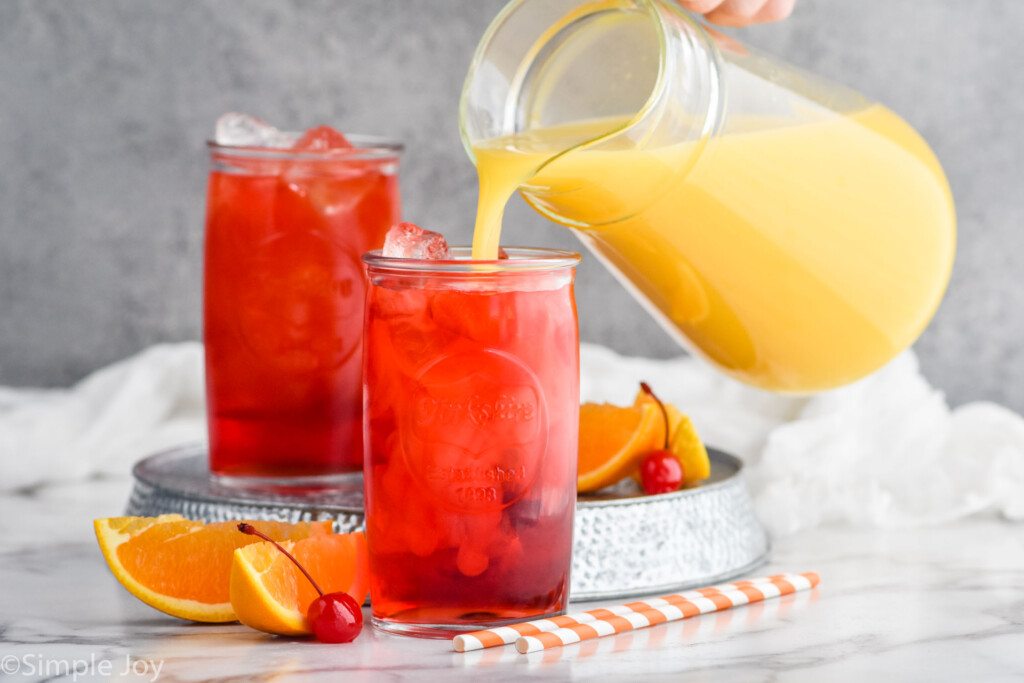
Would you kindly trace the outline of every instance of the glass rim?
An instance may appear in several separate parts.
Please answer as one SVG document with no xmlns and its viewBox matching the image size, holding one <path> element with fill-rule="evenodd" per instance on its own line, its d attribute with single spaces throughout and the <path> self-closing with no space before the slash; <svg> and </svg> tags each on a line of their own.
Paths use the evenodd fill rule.
<svg viewBox="0 0 1024 683">
<path fill-rule="evenodd" d="M 538 0 L 510 0 L 491 22 L 475 49 L 460 93 L 458 113 L 460 139 L 471 162 L 477 164 L 474 144 L 486 140 L 521 134 L 533 128 L 533 124 L 521 126 L 507 113 L 517 111 L 523 95 L 525 66 L 534 69 L 537 56 L 560 31 L 555 30 L 573 24 L 580 25 L 582 20 L 571 11 L 546 29 L 520 65 L 514 82 L 510 83 L 504 106 L 505 115 L 502 130 L 485 135 L 469 129 L 472 86 L 485 61 L 488 50 L 493 50 L 498 35 L 518 11 L 528 4 L 538 4 Z M 670 29 L 665 17 L 666 12 L 682 20 L 708 50 L 710 72 L 714 77 L 726 70 L 720 49 L 703 22 L 671 0 L 637 0 L 634 4 L 647 13 L 656 30 L 659 49 L 656 80 L 646 100 L 638 110 L 625 118 L 622 123 L 588 140 L 581 141 L 562 151 L 562 153 L 611 140 L 635 130 L 659 115 L 657 105 L 663 98 L 671 77 L 669 62 Z M 718 87 L 708 99 L 698 140 L 706 140 L 722 126 L 725 114 L 725 88 Z M 593 5 L 587 16 L 608 11 L 602 3 L 590 3 L 580 0 L 578 9 Z M 557 156 L 544 162 L 545 166 Z"/>
<path fill-rule="evenodd" d="M 581 254 L 568 250 L 533 247 L 501 247 L 509 255 L 509 259 L 485 260 L 475 260 L 471 258 L 472 248 L 467 246 L 449 247 L 454 258 L 450 260 L 418 259 L 398 257 L 386 257 L 379 248 L 366 253 L 361 257 L 367 267 L 377 272 L 384 271 L 407 273 L 420 273 L 482 275 L 486 274 L 547 271 L 554 271 L 575 267 L 581 260 Z"/>
<path fill-rule="evenodd" d="M 221 155 L 246 158 L 285 160 L 305 160 L 328 161 L 377 159 L 397 158 L 405 149 L 404 144 L 393 139 L 377 136 L 357 134 L 344 136 L 354 145 L 350 148 L 316 151 L 303 151 L 297 152 L 289 148 L 221 144 L 213 139 L 207 140 L 206 145 L 212 155 Z M 298 140 L 303 133 L 283 130 L 283 134 Z"/>
</svg>

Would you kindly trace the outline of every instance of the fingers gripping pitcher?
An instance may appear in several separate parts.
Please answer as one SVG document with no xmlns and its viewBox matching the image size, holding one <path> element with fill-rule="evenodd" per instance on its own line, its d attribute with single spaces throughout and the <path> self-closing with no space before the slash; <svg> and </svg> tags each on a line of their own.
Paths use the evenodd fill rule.
<svg viewBox="0 0 1024 683">
<path fill-rule="evenodd" d="M 812 392 L 847 384 L 879 368 L 916 339 L 935 312 L 951 273 L 955 236 L 954 206 L 942 169 L 926 143 L 897 114 L 849 90 L 747 48 L 698 24 L 673 2 L 657 0 L 515 0 L 504 9 L 483 37 L 467 77 L 460 111 L 463 139 L 480 175 L 480 203 L 473 255 L 484 259 L 496 249 L 504 203 L 517 189 L 537 211 L 572 230 L 679 342 L 737 380 L 773 391 Z"/>
</svg>

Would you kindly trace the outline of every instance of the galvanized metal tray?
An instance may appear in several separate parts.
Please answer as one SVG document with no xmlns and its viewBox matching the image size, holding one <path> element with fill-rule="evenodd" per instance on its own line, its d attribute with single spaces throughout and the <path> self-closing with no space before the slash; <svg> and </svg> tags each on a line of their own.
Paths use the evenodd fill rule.
<svg viewBox="0 0 1024 683">
<path fill-rule="evenodd" d="M 669 494 L 646 496 L 631 480 L 598 494 L 580 497 L 577 504 L 570 598 L 575 601 L 604 598 L 620 598 L 668 592 L 726 580 L 752 570 L 767 561 L 769 546 L 767 536 L 755 517 L 738 458 L 710 448 L 711 476 L 700 485 Z M 356 475 L 326 488 L 243 488 L 227 485 L 209 475 L 206 445 L 195 444 L 159 453 L 138 462 L 133 471 L 136 482 L 127 506 L 127 514 L 149 516 L 172 513 L 209 522 L 243 518 L 289 521 L 333 520 L 340 533 L 364 528 L 362 477 Z"/>
</svg>

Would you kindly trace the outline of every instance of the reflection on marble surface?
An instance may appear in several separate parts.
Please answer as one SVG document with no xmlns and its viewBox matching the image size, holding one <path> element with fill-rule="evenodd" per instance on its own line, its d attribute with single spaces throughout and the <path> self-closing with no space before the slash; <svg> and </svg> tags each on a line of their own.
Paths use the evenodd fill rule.
<svg viewBox="0 0 1024 683">
<path fill-rule="evenodd" d="M 3 680 L 25 681 L 72 675 L 59 667 L 81 666 L 78 680 L 434 681 L 588 680 L 785 681 L 1012 681 L 1024 677 L 1024 527 L 992 519 L 976 519 L 945 527 L 894 531 L 826 529 L 778 540 L 771 564 L 757 573 L 818 570 L 823 578 L 819 590 L 529 655 L 518 655 L 512 647 L 459 654 L 445 641 L 409 639 L 366 631 L 351 645 L 333 645 L 267 636 L 238 625 L 203 625 L 184 623 L 150 609 L 125 592 L 111 576 L 91 536 L 91 518 L 119 514 L 130 488 L 127 480 L 45 488 L 35 494 L 0 498 L 0 662 Z M 583 609 L 614 603 L 594 602 Z"/>
</svg>

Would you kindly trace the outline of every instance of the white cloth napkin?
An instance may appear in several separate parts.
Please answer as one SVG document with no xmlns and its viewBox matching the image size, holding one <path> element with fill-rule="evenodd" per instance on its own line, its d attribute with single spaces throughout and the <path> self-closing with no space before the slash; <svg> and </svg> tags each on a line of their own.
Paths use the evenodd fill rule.
<svg viewBox="0 0 1024 683">
<path fill-rule="evenodd" d="M 205 413 L 202 348 L 198 343 L 153 346 L 139 354 L 96 371 L 68 390 L 33 390 L 0 388 L 0 491 L 15 490 L 98 475 L 128 475 L 135 460 L 171 446 L 205 439 Z"/>
<path fill-rule="evenodd" d="M 603 347 L 585 343 L 581 347 L 581 399 L 630 404 L 641 380 L 649 381 L 661 397 L 690 415 L 705 442 L 740 457 L 748 464 L 747 477 L 760 518 L 773 534 L 785 534 L 834 522 L 876 526 L 936 524 L 982 511 L 998 511 L 1010 519 L 1024 519 L 1024 418 L 993 403 L 971 403 L 950 411 L 942 394 L 923 379 L 913 352 L 905 353 L 877 373 L 853 385 L 809 398 L 782 397 L 749 388 L 720 375 L 690 356 L 664 360 L 622 357 Z M 137 459 L 171 446 L 205 439 L 202 349 L 198 343 L 157 346 L 96 372 L 69 390 L 0 389 L 0 491 L 11 491 L 97 475 L 126 475 Z"/>
</svg>

